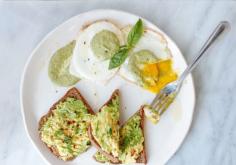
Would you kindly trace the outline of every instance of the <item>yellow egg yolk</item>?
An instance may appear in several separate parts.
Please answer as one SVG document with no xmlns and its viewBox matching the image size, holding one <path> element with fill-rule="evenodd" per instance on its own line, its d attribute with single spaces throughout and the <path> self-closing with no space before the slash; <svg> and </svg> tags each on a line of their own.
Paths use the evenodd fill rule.
<svg viewBox="0 0 236 165">
<path fill-rule="evenodd" d="M 159 61 L 156 63 L 148 64 L 144 64 L 144 65 L 141 72 L 142 79 L 145 90 L 146 89 L 154 93 L 158 93 L 164 86 L 171 82 L 176 80 L 178 76 L 177 75 L 173 70 L 172 67 L 172 61 L 170 59 L 166 60 Z"/>
</svg>

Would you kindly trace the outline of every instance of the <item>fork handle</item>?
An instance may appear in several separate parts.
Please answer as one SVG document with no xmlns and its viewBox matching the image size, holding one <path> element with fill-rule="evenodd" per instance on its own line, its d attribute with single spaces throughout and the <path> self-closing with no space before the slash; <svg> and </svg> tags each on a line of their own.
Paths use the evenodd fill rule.
<svg viewBox="0 0 236 165">
<path fill-rule="evenodd" d="M 208 49 L 216 40 L 226 29 L 230 27 L 230 26 L 229 22 L 225 21 L 223 21 L 218 24 L 218 25 L 209 37 L 208 39 L 200 50 L 198 54 L 194 59 L 190 65 L 188 65 L 188 66 L 181 75 L 178 81 L 180 85 L 181 85 L 183 81 L 187 76 L 197 65 L 203 57 L 204 54 Z"/>
</svg>

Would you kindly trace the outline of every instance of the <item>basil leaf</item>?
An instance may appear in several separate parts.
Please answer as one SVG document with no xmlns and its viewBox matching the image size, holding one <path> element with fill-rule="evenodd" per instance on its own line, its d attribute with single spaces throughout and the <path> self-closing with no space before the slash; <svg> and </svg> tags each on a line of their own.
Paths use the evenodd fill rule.
<svg viewBox="0 0 236 165">
<path fill-rule="evenodd" d="M 109 69 L 112 69 L 120 66 L 125 60 L 127 58 L 129 49 L 125 47 L 121 49 L 115 54 L 114 54 L 110 61 L 109 65 Z"/>
<path fill-rule="evenodd" d="M 137 43 L 141 37 L 143 33 L 143 24 L 141 19 L 139 19 L 134 26 L 133 26 L 128 35 L 127 41 L 127 45 L 120 46 L 120 47 L 117 53 L 114 54 L 111 59 L 109 65 L 109 69 L 112 69 L 118 67 L 124 62 L 128 55 L 128 53 Z"/>
<path fill-rule="evenodd" d="M 132 28 L 128 35 L 127 41 L 128 45 L 128 47 L 133 48 L 137 43 L 141 37 L 143 33 L 143 24 L 141 19 L 140 18 Z"/>
</svg>

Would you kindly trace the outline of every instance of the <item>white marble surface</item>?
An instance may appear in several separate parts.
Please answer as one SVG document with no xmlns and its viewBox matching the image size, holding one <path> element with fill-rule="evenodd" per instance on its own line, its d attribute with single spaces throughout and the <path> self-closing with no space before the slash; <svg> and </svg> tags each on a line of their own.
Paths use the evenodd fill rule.
<svg viewBox="0 0 236 165">
<path fill-rule="evenodd" d="M 209 57 L 202 62 L 193 74 L 196 87 L 196 94 L 197 104 L 191 129 L 186 139 L 181 147 L 168 163 L 168 165 L 236 165 L 236 159 L 236 63 L 236 1 L 213 1 L 207 2 L 203 1 L 197 2 L 190 1 L 172 2 L 168 2 L 149 0 L 150 1 L 136 0 L 119 0 L 115 1 L 107 0 L 98 1 L 86 0 L 76 2 L 0 2 L 0 92 L 0 100 L 0 165 L 20 164 L 29 165 L 34 164 L 40 165 L 44 163 L 28 139 L 25 132 L 20 111 L 19 94 L 19 89 L 20 79 L 23 67 L 32 50 L 37 44 L 47 33 L 67 19 L 82 12 L 98 8 L 110 8 L 119 9 L 137 14 L 148 19 L 156 24 L 174 39 L 186 57 L 187 61 L 191 60 L 194 54 L 201 46 L 215 26 L 221 20 L 227 20 L 231 22 L 231 30 L 217 46 L 209 52 Z"/>
</svg>

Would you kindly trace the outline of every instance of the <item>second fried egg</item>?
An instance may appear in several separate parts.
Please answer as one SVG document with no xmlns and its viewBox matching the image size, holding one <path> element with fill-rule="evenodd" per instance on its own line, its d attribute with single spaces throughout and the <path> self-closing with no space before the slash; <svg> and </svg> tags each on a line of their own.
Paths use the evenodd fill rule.
<svg viewBox="0 0 236 165">
<path fill-rule="evenodd" d="M 173 69 L 172 64 L 171 54 L 166 41 L 164 37 L 159 33 L 149 29 L 145 29 L 143 35 L 140 40 L 135 47 L 130 53 L 124 64 L 121 67 L 120 71 L 120 75 L 127 80 L 140 86 L 154 93 L 158 93 L 165 85 L 177 79 L 177 75 Z M 123 29 L 124 37 L 128 35 L 128 33 L 131 28 L 132 27 L 128 26 Z"/>
</svg>

